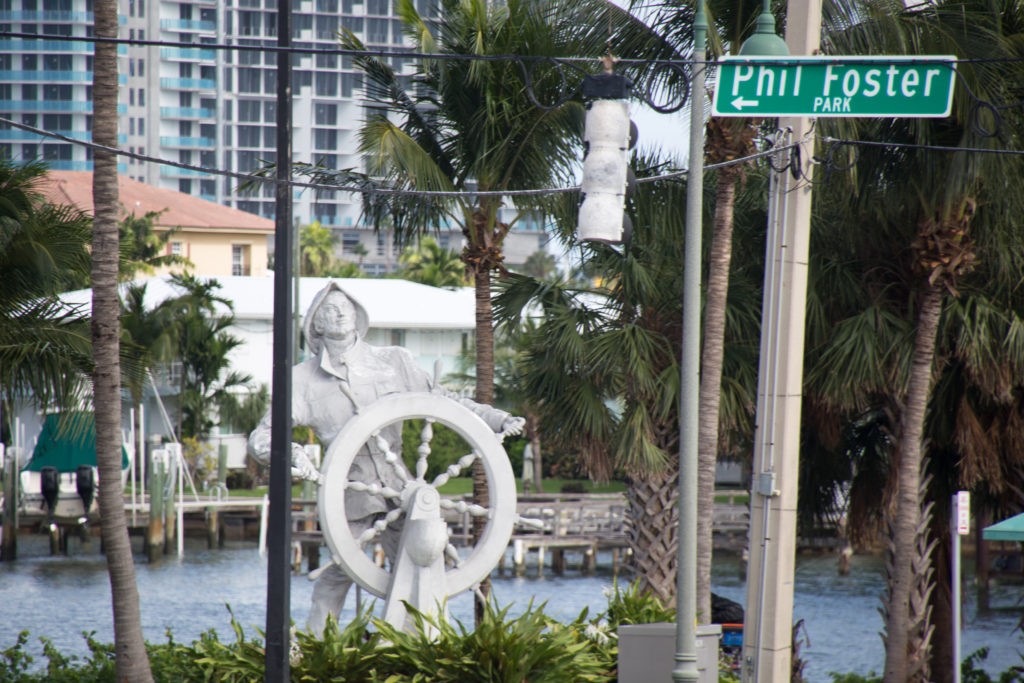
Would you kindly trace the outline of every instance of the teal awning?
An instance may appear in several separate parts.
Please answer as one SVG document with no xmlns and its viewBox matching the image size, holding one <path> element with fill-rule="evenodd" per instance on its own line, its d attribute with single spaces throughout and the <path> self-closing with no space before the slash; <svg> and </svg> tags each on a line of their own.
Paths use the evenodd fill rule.
<svg viewBox="0 0 1024 683">
<path fill-rule="evenodd" d="M 983 528 L 983 539 L 993 541 L 1017 541 L 1024 542 L 1024 513 L 1023 513 L 987 527 Z"/>
<path fill-rule="evenodd" d="M 22 469 L 29 471 L 38 471 L 47 466 L 55 467 L 59 472 L 74 472 L 79 465 L 96 466 L 95 429 L 94 415 L 90 411 L 47 415 L 31 459 Z M 122 469 L 128 468 L 128 459 L 126 451 L 122 445 Z"/>
</svg>

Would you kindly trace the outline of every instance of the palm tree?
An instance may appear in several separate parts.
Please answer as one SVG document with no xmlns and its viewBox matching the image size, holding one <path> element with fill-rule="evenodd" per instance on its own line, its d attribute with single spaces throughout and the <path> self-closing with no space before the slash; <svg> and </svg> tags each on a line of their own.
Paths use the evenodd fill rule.
<svg viewBox="0 0 1024 683">
<path fill-rule="evenodd" d="M 530 334 L 520 370 L 527 395 L 536 407 L 545 439 L 559 449 L 572 449 L 597 479 L 623 474 L 627 481 L 629 540 L 637 575 L 644 589 L 667 601 L 675 594 L 677 546 L 679 365 L 681 334 L 682 241 L 685 187 L 678 183 L 640 184 L 634 204 L 633 237 L 621 252 L 604 245 L 581 246 L 586 259 L 605 275 L 599 285 L 591 287 L 538 281 L 520 275 L 504 279 L 495 305 L 502 322 L 516 322 L 530 305 L 541 305 L 544 314 L 535 333 Z M 755 385 L 760 298 L 759 267 L 735 270 L 734 277 L 751 285 L 733 289 L 753 295 L 733 300 L 726 360 L 731 380 L 726 386 L 726 418 L 737 433 L 750 430 L 749 412 Z M 576 221 L 572 207 L 557 215 L 565 232 L 571 236 Z M 653 157 L 637 160 L 638 176 L 658 164 Z M 762 223 L 752 219 L 744 226 L 756 235 Z M 758 238 L 750 238 L 751 250 L 756 251 Z"/>
<path fill-rule="evenodd" d="M 716 461 L 727 445 L 720 441 L 726 428 L 721 415 L 722 390 L 730 267 L 733 251 L 734 207 L 738 186 L 745 180 L 750 164 L 733 164 L 720 169 L 714 175 L 715 197 L 710 245 L 705 261 L 704 294 L 699 400 L 698 479 L 698 509 L 702 511 L 697 521 L 697 612 L 702 623 L 710 621 L 711 607 L 712 524 L 713 516 L 709 512 L 713 508 Z M 710 23 L 718 30 L 709 34 L 711 56 L 720 56 L 726 52 L 736 53 L 754 28 L 754 21 L 763 6 L 760 0 L 707 0 L 706 5 Z M 704 153 L 708 163 L 716 164 L 746 157 L 754 152 L 759 121 L 742 118 L 710 118 L 706 124 Z M 695 3 L 691 0 L 660 0 L 652 4 L 644 0 L 632 0 L 631 7 L 642 6 L 653 12 L 652 26 L 658 27 L 659 36 L 680 54 L 692 53 L 693 48 L 692 26 Z"/>
<path fill-rule="evenodd" d="M 191 266 L 191 261 L 181 255 L 165 253 L 165 248 L 171 237 L 179 230 L 171 229 L 157 233 L 154 229 L 163 211 L 151 211 L 141 216 L 136 216 L 133 212 L 121 220 L 119 224 L 121 266 L 119 277 L 121 281 L 131 280 L 139 273 L 152 274 L 156 268 L 178 265 Z"/>
<path fill-rule="evenodd" d="M 117 157 L 112 153 L 97 149 L 94 155 L 93 193 L 94 212 L 92 254 L 93 304 L 92 308 L 93 370 L 93 388 L 96 428 L 96 448 L 99 477 L 98 501 L 100 506 L 102 535 L 111 584 L 117 676 L 119 680 L 144 682 L 153 680 L 142 632 L 134 567 L 125 515 L 121 473 L 121 418 L 119 344 L 119 302 L 117 292 L 119 257 Z M 117 148 L 118 95 L 117 44 L 110 42 L 96 42 L 93 72 L 93 142 L 111 148 Z M 94 7 L 94 33 L 99 38 L 116 39 L 118 34 L 118 13 L 116 0 L 98 0 Z"/>
<path fill-rule="evenodd" d="M 558 276 L 558 269 L 554 256 L 545 250 L 541 249 L 532 253 L 525 261 L 521 269 L 522 273 L 531 277 L 539 279 L 550 279 Z"/>
<path fill-rule="evenodd" d="M 422 237 L 416 247 L 408 246 L 398 259 L 403 267 L 396 275 L 412 281 L 436 287 L 459 287 L 468 285 L 464 264 L 455 252 L 442 248 L 432 237 Z"/>
<path fill-rule="evenodd" d="M 168 303 L 173 319 L 172 328 L 176 342 L 175 355 L 182 364 L 179 404 L 181 435 L 201 439 L 207 436 L 214 423 L 212 416 L 213 407 L 224 400 L 231 389 L 248 385 L 252 376 L 230 370 L 229 354 L 244 342 L 227 331 L 234 322 L 232 303 L 215 293 L 222 286 L 214 278 L 203 281 L 189 274 L 172 276 L 172 284 L 184 291 L 182 295 Z M 227 313 L 218 312 L 218 307 L 227 308 Z"/>
<path fill-rule="evenodd" d="M 1018 40 L 1021 23 L 1012 7 L 978 5 L 957 0 L 907 8 L 896 2 L 853 3 L 833 8 L 826 18 L 828 52 L 854 55 L 866 49 L 897 54 L 953 54 L 982 60 L 958 65 L 959 83 L 952 117 L 940 120 L 910 119 L 870 121 L 859 126 L 862 139 L 888 143 L 860 149 L 850 205 L 856 220 L 872 229 L 854 231 L 845 238 L 865 265 L 861 281 L 872 305 L 868 313 L 852 317 L 842 330 L 848 333 L 872 324 L 892 329 L 888 336 L 898 342 L 897 332 L 904 331 L 906 342 L 885 349 L 874 345 L 847 364 L 840 362 L 852 349 L 833 344 L 830 358 L 832 377 L 823 381 L 821 391 L 831 397 L 833 405 L 853 409 L 881 383 L 894 399 L 891 440 L 895 474 L 891 492 L 892 556 L 889 594 L 886 600 L 886 681 L 917 680 L 928 676 L 929 624 L 920 593 L 931 590 L 919 580 L 931 568 L 927 505 L 922 496 L 929 405 L 934 413 L 934 383 L 950 360 L 939 352 L 943 315 L 978 273 L 971 273 L 982 259 L 992 263 L 995 276 L 985 287 L 996 293 L 1014 285 L 1003 275 L 1022 263 L 1018 245 L 1009 237 L 1007 216 L 1019 215 L 1018 193 L 1006 190 L 1007 179 L 1021 177 L 1017 159 L 996 154 L 935 152 L 928 145 L 992 148 L 1002 145 L 974 123 L 974 96 L 993 102 L 1017 101 L 1020 76 L 1009 57 L 1018 56 L 1010 39 Z M 1021 117 L 1002 118 L 1000 136 L 1019 140 Z"/>
<path fill-rule="evenodd" d="M 91 223 L 88 217 L 76 209 L 48 204 L 36 188 L 45 176 L 46 166 L 33 162 L 16 167 L 10 160 L 0 159 L 0 271 L 4 274 L 0 281 L 0 385 L 3 389 L 3 417 L 9 417 L 15 400 L 32 400 L 39 406 L 74 404 L 86 394 L 92 363 L 87 314 L 59 302 L 55 294 L 87 281 L 91 264 L 88 250 Z"/>
<path fill-rule="evenodd" d="M 299 238 L 300 260 L 300 267 L 302 274 L 310 276 L 322 276 L 331 268 L 335 261 L 335 248 L 337 241 L 337 237 L 331 229 L 322 225 L 318 220 L 301 228 Z"/>
</svg>

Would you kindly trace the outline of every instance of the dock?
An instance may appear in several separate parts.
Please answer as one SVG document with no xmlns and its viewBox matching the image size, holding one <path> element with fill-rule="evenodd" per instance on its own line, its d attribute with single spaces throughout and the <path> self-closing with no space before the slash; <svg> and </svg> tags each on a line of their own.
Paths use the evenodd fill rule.
<svg viewBox="0 0 1024 683">
<path fill-rule="evenodd" d="M 627 502 L 624 494 L 588 494 L 562 493 L 522 495 L 517 500 L 517 515 L 533 521 L 532 526 L 517 525 L 509 543 L 510 552 L 503 557 L 497 570 L 523 576 L 532 568 L 539 577 L 548 571 L 558 576 L 570 570 L 592 575 L 601 565 L 616 575 L 629 569 L 630 552 L 626 521 Z M 131 535 L 143 537 L 143 551 L 151 562 L 166 554 L 184 554 L 184 537 L 206 536 L 208 547 L 217 548 L 227 541 L 257 540 L 260 553 L 265 551 L 269 503 L 266 497 L 233 497 L 226 493 L 177 496 L 166 508 L 151 515 L 151 502 L 147 496 L 126 494 L 125 509 Z M 319 528 L 315 497 L 292 499 L 292 567 L 297 572 L 317 570 L 324 540 Z M 746 543 L 748 515 L 746 503 L 718 496 L 715 512 L 715 547 L 740 550 Z M 23 511 L 18 518 L 19 531 L 44 534 L 50 526 L 52 554 L 66 554 L 68 538 L 80 537 L 86 543 L 85 528 L 72 519 L 51 523 L 42 512 Z M 447 510 L 445 514 L 455 545 L 468 545 L 471 528 L 470 513 Z M 98 531 L 98 523 L 88 525 L 92 534 Z"/>
</svg>

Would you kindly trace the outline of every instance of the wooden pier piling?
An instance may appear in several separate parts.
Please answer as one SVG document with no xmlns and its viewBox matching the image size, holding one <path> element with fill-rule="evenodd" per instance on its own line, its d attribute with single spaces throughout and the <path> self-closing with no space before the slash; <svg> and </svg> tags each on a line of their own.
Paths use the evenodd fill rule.
<svg viewBox="0 0 1024 683">
<path fill-rule="evenodd" d="M 4 509 L 0 512 L 3 516 L 3 523 L 0 529 L 0 560 L 6 561 L 15 560 L 17 555 L 18 509 L 17 502 L 19 497 L 18 492 L 18 471 L 19 473 L 17 450 L 12 448 L 8 450 L 7 457 L 3 459 L 4 467 L 2 473 L 3 477 Z M 1 450 L 4 444 L 0 444 Z"/>
<path fill-rule="evenodd" d="M 164 529 L 164 502 L 163 495 L 166 467 L 164 463 L 154 461 L 154 466 L 151 473 L 150 500 L 150 508 L 145 546 L 148 562 L 155 563 L 164 553 L 165 534 Z"/>
</svg>

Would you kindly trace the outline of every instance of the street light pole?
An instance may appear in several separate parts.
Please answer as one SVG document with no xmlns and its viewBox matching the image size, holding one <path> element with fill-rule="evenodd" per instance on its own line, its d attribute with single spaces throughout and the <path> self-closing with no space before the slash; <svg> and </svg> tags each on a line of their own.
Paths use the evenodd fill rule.
<svg viewBox="0 0 1024 683">
<path fill-rule="evenodd" d="M 682 309 L 679 480 L 679 524 L 678 531 L 676 653 L 672 681 L 698 681 L 696 646 L 696 589 L 698 449 L 700 362 L 700 318 L 701 248 L 704 156 L 705 98 L 707 21 L 702 0 L 696 6 L 690 90 L 690 131 L 686 213 Z"/>
<path fill-rule="evenodd" d="M 265 679 L 268 683 L 287 683 L 289 679 L 290 612 L 291 456 L 291 369 L 293 362 L 293 340 L 291 335 L 292 189 L 290 185 L 292 167 L 291 62 L 291 0 L 278 0 L 277 44 L 279 48 L 277 67 L 277 137 L 275 203 L 275 256 L 270 476 L 269 500 L 268 549 Z"/>
</svg>

